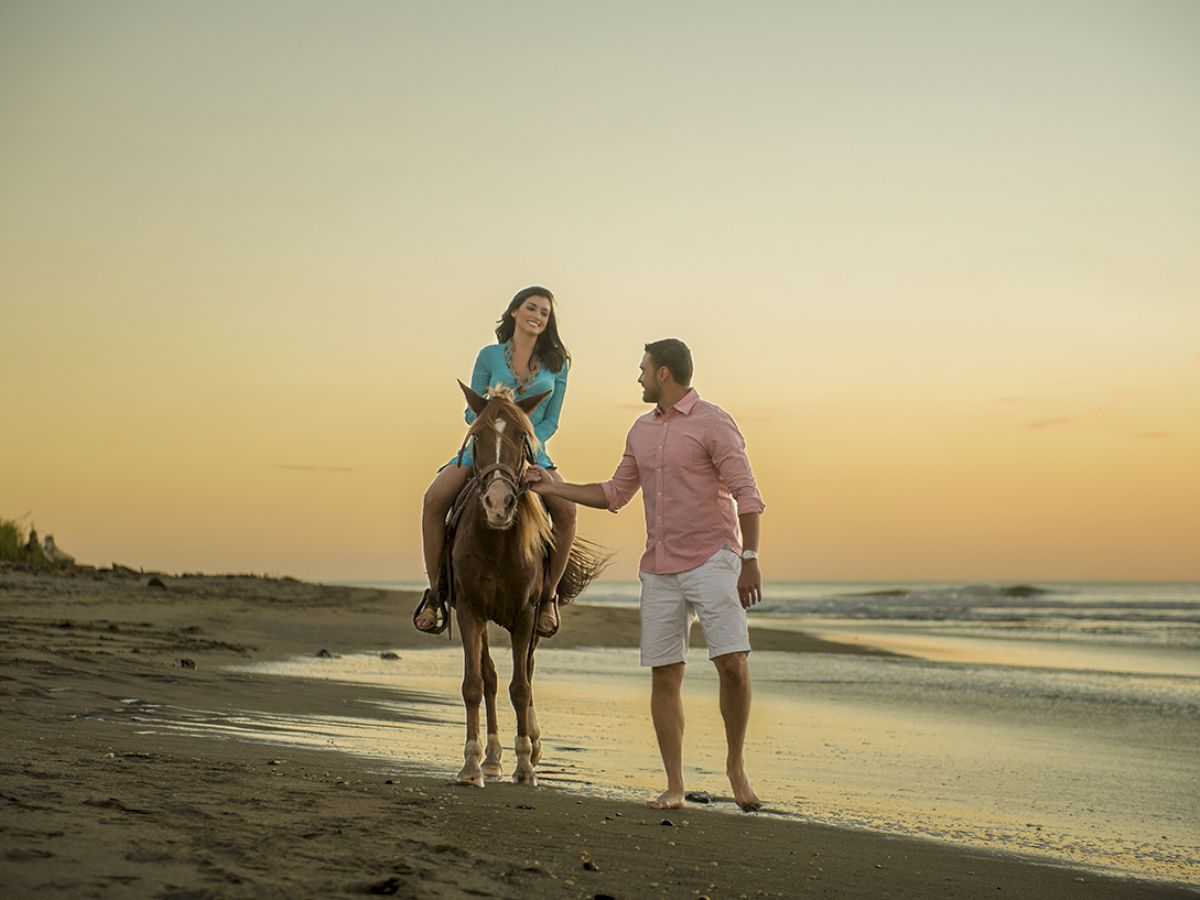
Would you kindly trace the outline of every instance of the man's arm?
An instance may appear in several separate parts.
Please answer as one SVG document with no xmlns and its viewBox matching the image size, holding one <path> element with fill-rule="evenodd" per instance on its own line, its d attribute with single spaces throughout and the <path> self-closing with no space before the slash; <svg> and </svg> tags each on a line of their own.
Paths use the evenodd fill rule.
<svg viewBox="0 0 1200 900">
<path fill-rule="evenodd" d="M 544 470 L 536 466 L 530 466 L 524 479 L 535 492 L 543 495 L 557 496 L 572 502 L 599 509 L 607 509 L 614 513 L 629 502 L 640 488 L 640 478 L 631 440 L 627 437 L 625 451 L 612 478 L 608 482 L 580 485 L 556 481 Z"/>
<path fill-rule="evenodd" d="M 754 478 L 745 449 L 745 442 L 732 417 L 720 410 L 717 425 L 709 433 L 709 452 L 720 477 L 736 501 L 743 550 L 759 551 L 760 517 L 765 507 Z M 739 597 L 744 608 L 749 608 L 762 600 L 762 574 L 757 559 L 743 560 L 738 582 Z"/>
<path fill-rule="evenodd" d="M 708 447 L 714 465 L 727 488 L 735 499 L 739 516 L 743 520 L 748 514 L 764 512 L 765 506 L 756 484 L 746 452 L 745 441 L 731 416 L 720 410 L 718 422 L 710 432 Z M 749 548 L 757 549 L 757 543 Z"/>
<path fill-rule="evenodd" d="M 738 582 L 738 592 L 743 608 L 749 608 L 762 600 L 762 576 L 757 557 L 753 559 L 743 559 Z M 759 546 L 761 513 L 756 512 L 739 515 L 739 522 L 742 539 L 743 550 L 758 550 Z"/>
<path fill-rule="evenodd" d="M 540 467 L 530 466 L 525 477 L 532 491 L 545 496 L 557 496 L 572 502 L 599 509 L 607 509 L 610 504 L 602 486 L 597 483 L 582 485 L 556 481 L 548 476 Z"/>
</svg>

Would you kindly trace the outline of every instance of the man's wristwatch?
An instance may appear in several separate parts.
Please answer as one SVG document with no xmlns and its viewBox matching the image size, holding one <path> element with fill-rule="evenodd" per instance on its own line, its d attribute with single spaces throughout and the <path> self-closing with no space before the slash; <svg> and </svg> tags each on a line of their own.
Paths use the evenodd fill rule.
<svg viewBox="0 0 1200 900">
<path fill-rule="evenodd" d="M 756 560 L 758 557 L 758 551 L 749 549 L 744 549 L 739 556 L 743 560 Z"/>
</svg>

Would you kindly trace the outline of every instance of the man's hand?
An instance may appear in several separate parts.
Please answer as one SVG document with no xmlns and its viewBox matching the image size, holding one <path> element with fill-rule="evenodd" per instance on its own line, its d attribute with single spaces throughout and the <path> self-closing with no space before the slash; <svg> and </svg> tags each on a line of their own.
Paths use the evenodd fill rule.
<svg viewBox="0 0 1200 900">
<path fill-rule="evenodd" d="M 546 470 L 538 466 L 530 465 L 524 475 L 523 482 L 528 485 L 529 489 L 539 494 L 548 495 L 553 493 L 555 482 Z"/>
<path fill-rule="evenodd" d="M 540 495 L 557 497 L 567 501 L 599 509 L 608 509 L 608 499 L 601 484 L 578 485 L 561 481 L 548 470 L 531 464 L 527 469 L 522 481 L 532 491 Z"/>
<path fill-rule="evenodd" d="M 741 572 L 738 579 L 737 588 L 742 606 L 747 609 L 761 601 L 762 575 L 757 559 L 742 560 Z"/>
</svg>

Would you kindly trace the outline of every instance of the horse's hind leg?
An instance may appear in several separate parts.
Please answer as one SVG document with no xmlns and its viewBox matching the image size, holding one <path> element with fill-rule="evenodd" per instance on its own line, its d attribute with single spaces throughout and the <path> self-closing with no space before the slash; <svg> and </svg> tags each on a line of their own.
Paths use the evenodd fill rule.
<svg viewBox="0 0 1200 900">
<path fill-rule="evenodd" d="M 529 729 L 531 690 L 529 674 L 529 648 L 534 629 L 534 612 L 532 606 L 526 606 L 512 633 L 513 663 L 513 676 L 510 686 L 510 696 L 517 718 L 517 736 L 515 745 L 516 767 L 513 777 L 514 783 L 536 785 L 537 781 L 532 762 L 533 747 Z"/>
<path fill-rule="evenodd" d="M 480 766 L 483 750 L 479 736 L 479 705 L 483 697 L 484 683 L 481 668 L 481 654 L 482 648 L 480 634 L 485 625 L 471 615 L 458 615 L 460 636 L 464 651 L 464 677 L 462 685 L 462 694 L 466 710 L 466 740 L 464 748 L 464 765 L 457 777 L 458 783 L 484 787 L 484 780 Z"/>
<path fill-rule="evenodd" d="M 482 633 L 482 646 L 481 660 L 487 728 L 486 755 L 482 765 L 482 771 L 486 780 L 496 780 L 503 776 L 503 771 L 501 763 L 502 747 L 498 731 L 496 700 L 498 681 L 495 665 L 491 657 L 485 624 Z"/>
<path fill-rule="evenodd" d="M 527 714 L 528 716 L 527 724 L 531 745 L 531 765 L 535 767 L 539 764 L 542 756 L 542 748 L 540 728 L 537 717 L 532 685 L 534 668 L 534 653 L 529 653 L 528 677 L 530 684 L 530 696 Z"/>
</svg>

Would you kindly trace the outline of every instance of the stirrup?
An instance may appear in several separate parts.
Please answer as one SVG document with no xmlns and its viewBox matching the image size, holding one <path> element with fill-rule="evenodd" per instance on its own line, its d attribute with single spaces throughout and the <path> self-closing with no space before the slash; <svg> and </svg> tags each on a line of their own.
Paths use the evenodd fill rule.
<svg viewBox="0 0 1200 900">
<path fill-rule="evenodd" d="M 430 634 L 438 635 L 444 632 L 450 623 L 450 617 L 444 600 L 439 597 L 435 597 L 432 588 L 426 588 L 418 605 L 414 610 L 412 617 L 414 626 L 419 631 Z M 426 628 L 421 628 L 417 623 L 418 616 L 426 607 L 434 609 L 435 621 L 433 626 Z"/>
<path fill-rule="evenodd" d="M 558 595 L 555 594 L 547 598 L 540 600 L 535 611 L 535 630 L 540 637 L 547 638 L 553 638 L 557 633 L 561 625 L 561 613 L 558 602 Z M 552 604 L 555 611 L 555 624 L 552 630 L 544 630 L 540 627 L 541 615 L 543 607 L 547 603 Z"/>
</svg>

